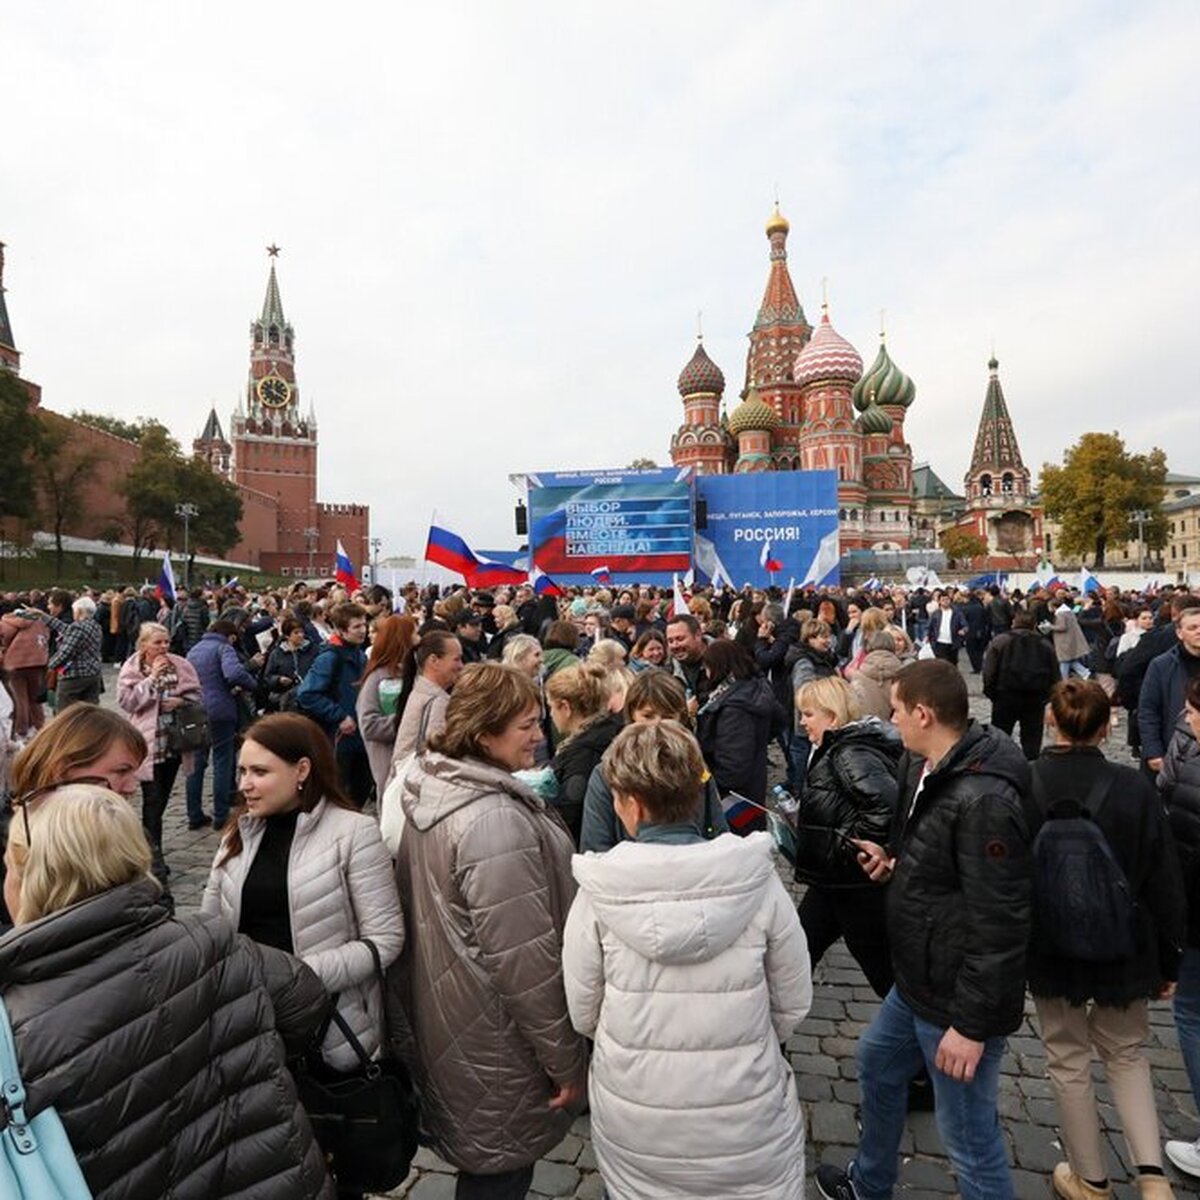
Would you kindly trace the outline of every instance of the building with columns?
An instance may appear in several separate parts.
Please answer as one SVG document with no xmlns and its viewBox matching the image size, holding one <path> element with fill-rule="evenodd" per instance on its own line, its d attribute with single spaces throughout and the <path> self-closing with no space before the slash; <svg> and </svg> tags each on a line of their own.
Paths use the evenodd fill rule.
<svg viewBox="0 0 1200 1200">
<path fill-rule="evenodd" d="M 916 395 L 913 381 L 892 362 L 883 339 L 872 367 L 864 374 L 861 355 L 832 325 L 826 303 L 815 331 L 808 323 L 789 273 L 786 247 L 790 226 L 777 207 L 765 226 L 770 249 L 767 282 L 749 337 L 741 401 L 727 416 L 723 409 L 724 375 L 700 343 L 676 382 L 684 407 L 684 419 L 670 442 L 672 462 L 704 474 L 827 469 L 837 472 L 841 549 L 909 549 L 912 500 L 912 452 L 904 437 L 904 418 Z"/>
<path fill-rule="evenodd" d="M 231 553 L 232 559 L 247 561 L 271 574 L 300 577 L 330 574 L 339 538 L 356 566 L 366 560 L 370 508 L 361 504 L 323 504 L 318 502 L 318 424 L 312 403 L 304 411 L 295 369 L 295 332 L 284 312 L 275 264 L 278 247 L 270 247 L 271 263 L 262 309 L 250 326 L 250 358 L 246 387 L 230 423 L 230 436 L 227 441 L 214 406 L 199 437 L 193 442 L 193 452 L 206 460 L 215 472 L 232 480 L 239 487 L 244 507 L 241 542 Z"/>
</svg>

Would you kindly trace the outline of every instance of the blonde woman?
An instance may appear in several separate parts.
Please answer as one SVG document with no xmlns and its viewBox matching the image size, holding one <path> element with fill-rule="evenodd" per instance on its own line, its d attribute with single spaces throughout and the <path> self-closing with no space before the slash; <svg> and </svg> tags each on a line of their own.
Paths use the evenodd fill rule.
<svg viewBox="0 0 1200 1200">
<path fill-rule="evenodd" d="M 37 1108 L 56 1107 L 92 1194 L 99 1200 L 159 1200 L 164 1196 L 217 1198 L 253 1195 L 332 1200 L 333 1190 L 285 1064 L 285 1052 L 299 1053 L 322 1020 L 327 1004 L 317 977 L 290 956 L 253 946 L 225 922 L 194 916 L 172 919 L 159 902 L 142 825 L 124 798 L 96 785 L 75 784 L 18 797 L 16 822 L 28 835 L 8 844 L 4 893 L 18 924 L 0 940 L 0 990 L 12 1024 L 23 1079 Z"/>
<path fill-rule="evenodd" d="M 898 796 L 897 772 L 902 747 L 896 731 L 874 716 L 863 718 L 851 686 L 837 676 L 811 680 L 796 692 L 797 713 L 812 749 L 800 801 L 796 879 L 808 885 L 799 910 L 814 965 L 841 936 L 878 996 L 886 995 L 893 982 L 885 914 L 886 892 L 869 881 L 856 860 L 858 839 L 887 845 Z"/>
<path fill-rule="evenodd" d="M 580 837 L 584 800 L 590 775 L 623 725 L 622 717 L 611 709 L 613 694 L 606 670 L 594 663 L 581 663 L 561 669 L 548 680 L 546 689 L 551 719 L 561 738 L 552 763 L 560 787 L 556 805 L 578 847 Z"/>
<path fill-rule="evenodd" d="M 180 753 L 171 746 L 171 735 L 177 711 L 187 705 L 200 703 L 201 686 L 197 671 L 186 658 L 170 653 L 170 631 L 158 622 L 143 622 L 139 628 L 135 651 L 123 665 L 118 678 L 118 703 L 145 739 L 149 750 L 137 773 L 142 795 L 142 822 L 151 845 L 161 857 L 164 813 L 181 765 L 186 776 L 193 768 L 193 755 Z M 204 817 L 198 822 L 189 818 L 188 827 L 193 831 L 207 825 L 209 820 Z"/>
</svg>

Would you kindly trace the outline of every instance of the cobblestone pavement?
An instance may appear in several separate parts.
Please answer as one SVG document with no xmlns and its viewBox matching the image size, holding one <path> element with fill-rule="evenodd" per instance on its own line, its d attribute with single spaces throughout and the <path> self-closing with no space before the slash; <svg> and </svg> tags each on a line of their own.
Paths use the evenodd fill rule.
<svg viewBox="0 0 1200 1200">
<path fill-rule="evenodd" d="M 816 969 L 813 1009 L 786 1046 L 805 1111 L 808 1134 L 807 1163 L 810 1174 L 822 1161 L 844 1165 L 852 1155 L 858 1134 L 855 1050 L 857 1037 L 873 1017 L 878 1001 L 853 960 L 839 942 Z M 1056 1126 L 1056 1108 L 1044 1068 L 1044 1055 L 1030 1003 L 1024 1025 L 1009 1040 L 1001 1084 L 1000 1109 L 1020 1199 L 1048 1196 L 1048 1174 L 1062 1157 Z M 1152 1066 L 1163 1136 L 1196 1137 L 1200 1128 L 1183 1067 L 1169 1005 L 1156 1003 L 1151 1009 L 1151 1039 L 1146 1052 Z M 569 1135 L 537 1165 L 531 1196 L 599 1200 L 604 1192 L 589 1138 L 588 1118 L 576 1119 Z M 166 817 L 165 852 L 172 871 L 172 887 L 181 911 L 197 907 L 217 841 L 212 831 L 188 832 L 180 783 Z M 934 1198 L 954 1194 L 955 1185 L 939 1141 L 933 1113 L 911 1113 L 903 1143 L 899 1192 L 910 1196 Z M 1116 1198 L 1131 1200 L 1136 1196 L 1128 1153 L 1098 1064 L 1094 1070 Z M 454 1192 L 453 1170 L 428 1150 L 420 1151 L 408 1180 L 390 1195 L 415 1200 L 450 1200 Z M 986 719 L 991 707 L 979 694 L 977 677 L 969 676 L 973 715 Z M 1124 721 L 1105 751 L 1119 761 L 1129 761 L 1124 748 Z M 1179 1194 L 1194 1194 L 1199 1188 L 1167 1167 Z M 115 702 L 115 674 L 107 680 L 106 703 Z"/>
</svg>

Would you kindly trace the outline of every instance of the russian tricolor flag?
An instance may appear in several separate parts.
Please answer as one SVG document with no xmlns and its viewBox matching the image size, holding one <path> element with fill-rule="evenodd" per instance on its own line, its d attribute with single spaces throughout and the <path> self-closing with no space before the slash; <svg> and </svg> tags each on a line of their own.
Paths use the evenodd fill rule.
<svg viewBox="0 0 1200 1200">
<path fill-rule="evenodd" d="M 488 559 L 477 559 L 475 565 L 466 576 L 468 584 L 473 588 L 484 588 L 506 586 L 518 586 L 527 582 L 527 575 L 524 570 Z"/>
<path fill-rule="evenodd" d="M 721 798 L 722 810 L 731 831 L 745 830 L 756 818 L 760 812 L 767 812 L 764 807 L 735 792 Z"/>
<path fill-rule="evenodd" d="M 352 592 L 359 589 L 361 585 L 355 574 L 354 568 L 340 539 L 338 539 L 336 545 L 335 568 L 335 577 L 338 583 L 345 587 L 348 591 Z"/>
<path fill-rule="evenodd" d="M 535 566 L 530 577 L 532 582 L 535 594 L 539 596 L 562 597 L 564 593 L 561 587 L 549 576 Z"/>
<path fill-rule="evenodd" d="M 613 580 L 609 566 L 605 564 L 592 569 L 590 573 L 598 582 L 605 583 L 609 583 Z"/>
<path fill-rule="evenodd" d="M 772 552 L 772 547 L 770 541 L 765 541 L 760 556 L 760 565 L 769 573 L 774 573 L 782 570 L 783 566 L 782 562 L 775 558 Z"/>
<path fill-rule="evenodd" d="M 169 553 L 164 551 L 162 564 L 156 590 L 156 594 L 159 599 L 171 605 L 176 604 L 176 585 Z"/>
<path fill-rule="evenodd" d="M 427 542 L 425 558 L 465 577 L 473 570 L 477 563 L 477 558 L 463 539 L 449 530 L 431 525 Z"/>
</svg>

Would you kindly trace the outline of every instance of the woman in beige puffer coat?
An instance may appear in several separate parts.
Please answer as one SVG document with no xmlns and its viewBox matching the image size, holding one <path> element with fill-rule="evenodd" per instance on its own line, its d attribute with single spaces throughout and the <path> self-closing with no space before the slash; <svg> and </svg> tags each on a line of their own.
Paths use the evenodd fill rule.
<svg viewBox="0 0 1200 1200">
<path fill-rule="evenodd" d="M 560 818 L 510 771 L 530 767 L 542 735 L 540 698 L 534 683 L 512 667 L 483 662 L 464 669 L 447 707 L 446 726 L 406 776 L 406 824 L 396 866 L 408 931 L 405 950 L 388 984 L 411 1029 L 412 1041 L 398 1048 L 410 1062 L 422 1096 L 424 1122 L 437 1152 L 460 1170 L 457 1198 L 525 1194 L 536 1160 L 561 1140 L 585 1091 L 585 1046 L 568 1019 L 561 968 L 562 934 L 574 890 L 570 867 L 573 843 Z"/>
<path fill-rule="evenodd" d="M 239 760 L 240 788 L 247 807 L 223 840 L 202 898 L 201 913 L 222 915 L 253 939 L 294 954 L 313 970 L 336 1001 L 338 1010 L 370 1057 L 378 1057 L 385 1043 L 383 994 L 369 940 L 385 969 L 399 955 L 405 937 L 392 866 L 374 818 L 352 809 L 340 796 L 332 750 L 321 730 L 305 716 L 283 713 L 260 718 L 247 732 Z M 331 1025 L 320 1049 L 326 1064 L 340 1071 L 359 1067 L 358 1057 L 336 1025 Z"/>
</svg>

